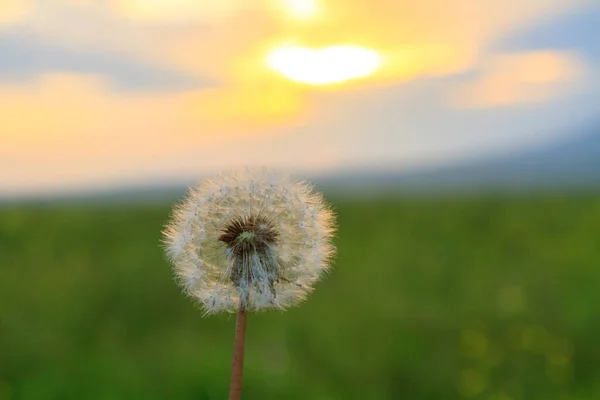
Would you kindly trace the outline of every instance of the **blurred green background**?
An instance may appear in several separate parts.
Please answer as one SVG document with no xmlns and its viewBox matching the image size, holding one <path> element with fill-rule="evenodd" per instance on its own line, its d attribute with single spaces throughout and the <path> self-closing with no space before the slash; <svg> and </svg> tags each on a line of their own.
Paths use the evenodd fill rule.
<svg viewBox="0 0 600 400">
<path fill-rule="evenodd" d="M 330 198 L 339 217 L 338 254 L 333 273 L 321 282 L 307 303 L 283 313 L 275 312 L 249 315 L 244 385 L 244 399 L 477 399 L 500 400 L 537 399 L 600 399 L 600 268 L 600 193 L 564 196 L 483 196 L 444 198 L 389 197 L 349 200 Z M 192 301 L 180 294 L 160 245 L 160 233 L 170 214 L 170 205 L 113 204 L 77 205 L 64 204 L 3 206 L 0 213 L 0 399 L 224 399 L 227 395 L 235 317 L 227 315 L 205 318 Z"/>
</svg>

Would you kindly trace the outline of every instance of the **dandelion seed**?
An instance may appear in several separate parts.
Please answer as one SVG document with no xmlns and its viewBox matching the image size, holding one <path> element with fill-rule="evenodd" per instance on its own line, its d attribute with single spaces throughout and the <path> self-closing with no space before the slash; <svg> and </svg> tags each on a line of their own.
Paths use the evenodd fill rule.
<svg viewBox="0 0 600 400">
<path fill-rule="evenodd" d="M 185 292 L 200 303 L 206 314 L 221 312 L 238 312 L 231 391 L 241 390 L 241 370 L 246 319 L 246 312 L 270 309 L 285 309 L 306 299 L 315 284 L 328 269 L 335 250 L 331 242 L 334 231 L 335 217 L 320 194 L 314 191 L 312 185 L 265 169 L 257 171 L 247 170 L 222 174 L 214 178 L 204 180 L 198 187 L 191 190 L 186 200 L 176 208 L 172 220 L 164 233 L 167 253 L 174 266 L 175 274 Z"/>
<path fill-rule="evenodd" d="M 241 308 L 252 311 L 274 308 L 284 309 L 306 298 L 312 287 L 303 282 L 316 282 L 328 268 L 334 249 L 331 243 L 331 237 L 334 230 L 334 217 L 320 194 L 316 193 L 309 184 L 265 170 L 221 174 L 215 178 L 206 180 L 190 192 L 189 197 L 176 209 L 171 222 L 165 232 L 168 255 L 174 265 L 176 274 L 186 293 L 198 300 L 207 314 L 223 311 L 236 312 Z"/>
</svg>

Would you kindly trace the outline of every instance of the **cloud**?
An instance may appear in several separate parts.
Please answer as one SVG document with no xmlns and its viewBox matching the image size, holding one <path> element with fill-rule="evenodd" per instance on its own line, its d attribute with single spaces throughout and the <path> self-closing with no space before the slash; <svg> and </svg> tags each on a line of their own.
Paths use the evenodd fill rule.
<svg viewBox="0 0 600 400">
<path fill-rule="evenodd" d="M 499 3 L 493 0 L 463 3 L 460 8 L 451 2 L 428 0 L 418 2 L 400 1 L 392 2 L 352 1 L 351 7 L 346 0 L 332 0 L 319 3 L 322 7 L 314 21 L 309 18 L 291 22 L 280 7 L 256 6 L 252 9 L 232 12 L 220 24 L 211 24 L 208 35 L 182 35 L 177 38 L 177 43 L 166 50 L 172 62 L 182 68 L 200 70 L 226 81 L 257 79 L 256 71 L 260 69 L 222 68 L 240 63 L 244 65 L 263 66 L 269 50 L 281 45 L 292 44 L 314 47 L 325 47 L 335 45 L 355 45 L 378 51 L 385 57 L 385 64 L 381 70 L 365 83 L 394 83 L 420 77 L 454 74 L 468 69 L 475 64 L 481 52 L 490 43 L 512 30 L 520 29 L 538 18 L 554 15 L 579 5 L 584 0 L 536 0 L 528 1 L 510 0 Z M 185 49 L 194 48 L 201 54 L 211 54 L 210 59 L 203 59 Z M 263 4 L 281 3 L 274 1 Z"/>
<path fill-rule="evenodd" d="M 499 108 L 453 110 L 445 106 L 445 96 L 461 78 L 427 78 L 394 86 L 325 92 L 309 98 L 312 109 L 297 118 L 278 120 L 273 124 L 258 123 L 253 116 L 243 115 L 243 106 L 232 104 L 230 119 L 224 114 L 216 120 L 210 108 L 216 98 L 201 91 L 145 95 L 112 93 L 105 78 L 79 75 L 50 75 L 26 85 L 0 85 L 0 107 L 3 111 L 3 128 L 0 133 L 0 194 L 5 195 L 81 189 L 96 189 L 143 181 L 151 182 L 192 181 L 200 175 L 213 170 L 249 164 L 264 164 L 313 172 L 330 171 L 355 165 L 361 168 L 409 168 L 421 165 L 436 164 L 533 145 L 574 133 L 566 129 L 597 114 L 600 109 L 595 99 L 598 92 L 579 94 L 547 103 L 535 109 Z M 248 107 L 259 88 L 255 87 L 236 94 L 246 99 Z M 222 93 L 224 103 L 236 92 L 233 88 L 231 93 Z M 227 104 L 219 104 L 218 110 L 226 110 Z M 277 93 L 273 93 L 271 101 L 277 101 Z"/>
<path fill-rule="evenodd" d="M 417 80 L 397 85 L 323 93 L 310 99 L 313 109 L 298 125 L 277 128 L 272 135 L 240 135 L 178 153 L 177 159 L 165 164 L 182 166 L 172 178 L 193 179 L 194 172 L 248 165 L 269 165 L 314 173 L 347 169 L 353 167 L 364 169 L 409 169 L 455 162 L 470 158 L 485 157 L 546 144 L 578 133 L 578 129 L 595 120 L 600 110 L 600 105 L 595 101 L 599 87 L 593 92 L 583 92 L 542 104 L 535 108 L 523 108 L 449 109 L 445 103 L 445 96 L 460 82 L 461 77 L 441 78 L 437 77 Z"/>
<path fill-rule="evenodd" d="M 219 88 L 145 94 L 137 92 L 114 92 L 106 77 L 100 75 L 57 73 L 51 73 L 25 84 L 0 84 L 0 108 L 3 112 L 3 128 L 0 132 L 4 144 L 0 151 L 6 151 L 11 145 L 20 145 L 22 151 L 42 144 L 39 149 L 47 149 L 47 145 L 54 143 L 60 148 L 65 145 L 65 152 L 69 151 L 67 143 L 77 146 L 77 142 L 97 137 L 99 143 L 111 137 L 123 140 L 128 137 L 147 137 L 151 134 L 176 143 L 180 140 L 217 139 L 252 133 L 259 130 L 268 131 L 270 126 L 290 124 L 289 112 L 298 108 L 295 104 L 298 100 L 264 87 L 259 96 L 255 95 L 262 88 L 250 87 L 244 90 L 237 88 Z M 287 122 L 277 121 L 278 114 L 285 114 Z"/>
<path fill-rule="evenodd" d="M 63 2 L 37 3 L 37 13 L 20 27 L 26 32 L 66 45 L 110 51 L 126 52 L 132 57 L 164 63 L 193 75 L 207 76 L 229 85 L 260 80 L 272 81 L 272 77 L 265 72 L 266 55 L 273 48 L 290 42 L 313 47 L 340 45 L 355 45 L 373 49 L 382 53 L 388 62 L 370 82 L 398 82 L 421 76 L 453 74 L 470 68 L 487 45 L 510 31 L 523 28 L 536 19 L 554 15 L 583 4 L 586 0 L 508 0 L 500 3 L 494 0 L 461 3 L 460 7 L 453 3 L 434 0 L 382 2 L 355 0 L 349 5 L 347 0 L 333 0 L 315 3 L 320 7 L 314 18 L 295 19 L 282 0 L 262 0 L 250 3 L 239 0 L 210 1 L 206 0 L 175 0 L 175 5 L 165 0 L 128 0 Z"/>
<path fill-rule="evenodd" d="M 279 135 L 266 138 L 242 138 L 226 145 L 230 148 L 246 149 L 257 160 L 271 160 L 287 167 L 310 169 L 312 163 L 318 161 L 320 171 L 352 167 L 362 168 L 407 169 L 430 165 L 440 165 L 470 158 L 493 156 L 518 149 L 543 145 L 578 133 L 578 129 L 596 120 L 600 107 L 596 100 L 600 86 L 542 103 L 535 107 L 503 107 L 454 109 L 447 107 L 446 96 L 462 82 L 463 76 L 425 78 L 392 86 L 373 88 L 359 88 L 349 91 L 324 93 L 312 99 L 315 110 L 302 126 L 283 129 Z M 222 154 L 223 144 L 215 144 L 207 153 Z M 313 161 L 314 152 L 318 152 L 324 157 Z"/>
<path fill-rule="evenodd" d="M 2 113 L 2 129 L 0 133 L 0 191 L 25 192 L 29 190 L 52 190 L 79 185 L 91 185 L 107 179 L 120 181 L 149 174 L 155 178 L 186 165 L 188 170 L 212 164 L 199 156 L 193 157 L 191 168 L 188 159 L 183 160 L 179 154 L 198 155 L 200 149 L 220 143 L 226 143 L 244 138 L 272 135 L 275 124 L 279 128 L 295 124 L 294 119 L 287 116 L 284 122 L 277 118 L 278 109 L 269 105 L 272 103 L 283 108 L 278 112 L 286 112 L 286 96 L 263 88 L 260 99 L 255 94 L 261 88 L 248 88 L 248 92 L 235 89 L 217 89 L 145 94 L 136 92 L 114 92 L 107 78 L 99 75 L 65 74 L 47 74 L 25 84 L 0 84 L 0 109 Z M 224 155 L 212 154 L 207 157 L 218 159 Z"/>
<path fill-rule="evenodd" d="M 0 190 L 6 193 L 34 190 L 57 190 L 78 184 L 93 186 L 104 179 L 122 180 L 156 163 L 156 159 L 174 153 L 191 144 L 206 143 L 218 139 L 199 129 L 194 133 L 194 127 L 186 127 L 178 117 L 179 111 L 180 94 L 158 94 L 151 96 L 112 93 L 105 77 L 82 75 L 51 74 L 24 85 L 0 85 L 0 108 L 2 112 L 2 129 L 0 133 Z"/>
<path fill-rule="evenodd" d="M 488 65 L 484 67 L 480 76 L 469 82 L 464 83 L 454 94 L 451 101 L 455 107 L 479 108 L 509 106 L 517 104 L 543 102 L 559 96 L 574 92 L 581 88 L 581 82 L 586 70 L 586 66 L 583 60 L 574 53 L 553 51 L 535 51 L 493 56 Z"/>
<path fill-rule="evenodd" d="M 172 95 L 150 97 L 137 95 L 125 96 L 110 91 L 110 86 L 106 79 L 100 76 L 59 74 L 49 74 L 25 85 L 17 84 L 5 84 L 0 87 L 0 107 L 3 111 L 3 128 L 0 134 L 3 145 L 0 152 L 5 153 L 21 151 L 28 153 L 43 153 L 47 151 L 63 155 L 84 150 L 99 151 L 105 144 L 111 151 L 120 152 L 121 147 L 108 142 L 112 140 L 125 140 L 128 136 L 141 138 L 152 133 L 145 126 L 158 126 L 172 115 Z"/>
<path fill-rule="evenodd" d="M 71 49 L 24 35 L 6 34 L 0 37 L 0 81 L 14 80 L 19 81 L 35 79 L 39 75 L 51 72 L 69 72 L 85 74 L 100 74 L 106 76 L 114 86 L 122 90 L 145 91 L 171 91 L 196 88 L 208 85 L 207 80 L 196 77 L 141 61 L 125 54 L 103 52 L 86 49 Z"/>
<path fill-rule="evenodd" d="M 164 26 L 133 21 L 113 11 L 108 1 L 84 0 L 47 0 L 35 2 L 26 18 L 16 24 L 6 33 L 16 36 L 26 37 L 49 45 L 71 50 L 104 52 L 121 54 L 130 58 L 153 62 L 157 65 L 166 66 L 170 64 L 164 57 L 166 42 L 172 43 L 171 37 L 180 35 L 183 30 L 189 34 L 200 34 L 205 32 L 201 22 L 195 21 L 193 25 L 186 24 L 182 25 Z"/>
</svg>

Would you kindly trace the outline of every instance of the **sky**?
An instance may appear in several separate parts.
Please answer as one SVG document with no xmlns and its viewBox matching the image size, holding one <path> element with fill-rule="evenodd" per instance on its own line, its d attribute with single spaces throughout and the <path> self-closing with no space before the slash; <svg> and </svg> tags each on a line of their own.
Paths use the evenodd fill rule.
<svg viewBox="0 0 600 400">
<path fill-rule="evenodd" d="M 548 144 L 577 134 L 577 127 L 592 122 L 600 109 L 600 3 L 594 0 L 419 0 L 219 0 L 0 0 L 0 196 L 24 196 L 189 181 L 219 170 L 248 165 L 266 165 L 312 175 L 330 174 L 349 169 L 392 169 L 401 171 L 501 154 Z"/>
</svg>

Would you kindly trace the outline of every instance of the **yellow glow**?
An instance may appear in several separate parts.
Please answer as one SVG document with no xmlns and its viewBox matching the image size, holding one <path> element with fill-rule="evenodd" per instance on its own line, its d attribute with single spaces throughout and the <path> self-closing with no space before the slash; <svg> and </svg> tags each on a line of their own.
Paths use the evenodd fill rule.
<svg viewBox="0 0 600 400">
<path fill-rule="evenodd" d="M 31 6 L 28 2 L 21 0 L 0 0 L 0 24 L 7 23 L 11 23 L 19 21 L 23 18 L 29 13 Z"/>
<path fill-rule="evenodd" d="M 585 74 L 585 64 L 575 54 L 557 51 L 532 51 L 497 56 L 493 59 L 486 72 L 477 79 L 459 88 L 454 96 L 454 104 L 459 107 L 472 108 L 507 106 L 514 104 L 542 102 L 561 94 L 568 87 L 578 83 L 580 78 Z"/>
<path fill-rule="evenodd" d="M 380 55 L 376 51 L 354 46 L 335 46 L 319 49 L 314 49 L 292 46 L 287 46 L 273 50 L 269 55 L 267 61 L 269 67 L 293 81 L 315 85 L 333 84 L 371 75 L 380 67 L 382 60 Z"/>
<path fill-rule="evenodd" d="M 284 0 L 286 6 L 290 13 L 294 16 L 304 18 L 309 17 L 315 14 L 318 10 L 318 6 L 316 0 Z"/>
</svg>

